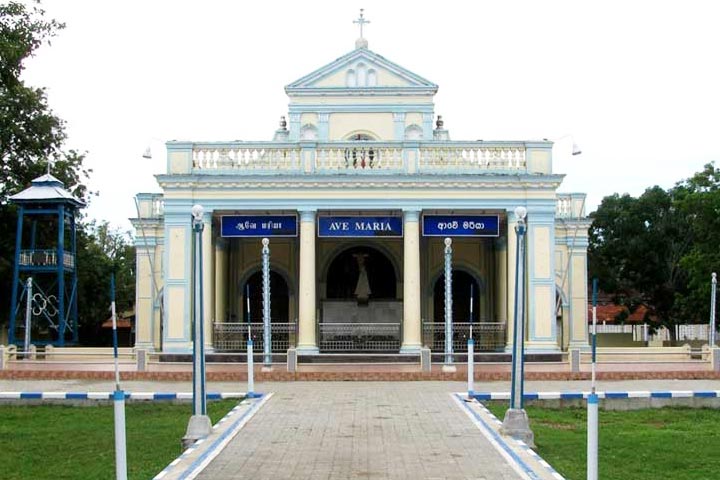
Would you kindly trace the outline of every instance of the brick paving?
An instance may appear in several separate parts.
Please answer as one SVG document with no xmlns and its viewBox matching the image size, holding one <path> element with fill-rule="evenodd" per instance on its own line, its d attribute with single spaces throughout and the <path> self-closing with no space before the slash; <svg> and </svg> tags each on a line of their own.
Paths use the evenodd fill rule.
<svg viewBox="0 0 720 480">
<path fill-rule="evenodd" d="M 274 395 L 263 408 L 197 478 L 218 480 L 243 478 L 264 479 L 474 479 L 500 480 L 521 478 L 450 398 L 448 384 L 411 382 L 403 383 L 332 383 L 289 383 L 272 385 Z"/>
</svg>

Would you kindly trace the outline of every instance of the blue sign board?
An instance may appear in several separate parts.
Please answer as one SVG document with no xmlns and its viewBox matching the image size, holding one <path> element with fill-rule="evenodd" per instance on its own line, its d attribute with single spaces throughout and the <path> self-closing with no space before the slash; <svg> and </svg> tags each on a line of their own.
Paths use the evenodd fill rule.
<svg viewBox="0 0 720 480">
<path fill-rule="evenodd" d="M 318 237 L 402 237 L 403 233 L 403 225 L 401 217 L 388 216 L 320 216 L 318 219 Z"/>
<path fill-rule="evenodd" d="M 298 234 L 296 215 L 237 215 L 233 216 L 221 216 L 221 237 L 296 237 Z"/>
<path fill-rule="evenodd" d="M 499 237 L 499 216 L 495 215 L 423 215 L 423 236 L 432 236 L 455 237 L 459 236 L 482 237 Z"/>
</svg>

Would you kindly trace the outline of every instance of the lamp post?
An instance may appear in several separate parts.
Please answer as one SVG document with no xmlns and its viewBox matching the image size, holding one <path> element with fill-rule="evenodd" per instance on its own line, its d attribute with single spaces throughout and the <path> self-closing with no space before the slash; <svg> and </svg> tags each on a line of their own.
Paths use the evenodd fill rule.
<svg viewBox="0 0 720 480">
<path fill-rule="evenodd" d="M 183 446 L 187 448 L 199 439 L 207 436 L 211 431 L 211 423 L 207 414 L 205 388 L 205 368 L 203 314 L 202 237 L 204 226 L 203 219 L 204 209 L 201 205 L 197 204 L 192 207 L 192 228 L 195 235 L 194 250 L 194 282 L 193 349 L 193 413 L 189 421 L 185 436 L 182 440 Z"/>
<path fill-rule="evenodd" d="M 717 274 L 713 271 L 711 278 L 711 299 L 709 339 L 709 344 L 710 348 L 714 348 L 716 340 L 716 298 L 717 278 Z"/>
<path fill-rule="evenodd" d="M 515 295 L 512 364 L 511 399 L 510 407 L 506 412 L 501 430 L 503 434 L 522 440 L 530 447 L 534 447 L 534 435 L 530 429 L 527 414 L 523 407 L 524 373 L 524 333 L 525 316 L 524 312 L 525 300 L 525 236 L 527 228 L 525 221 L 527 211 L 526 207 L 518 206 L 514 211 L 517 221 L 515 228 L 517 245 L 516 252 Z"/>
</svg>

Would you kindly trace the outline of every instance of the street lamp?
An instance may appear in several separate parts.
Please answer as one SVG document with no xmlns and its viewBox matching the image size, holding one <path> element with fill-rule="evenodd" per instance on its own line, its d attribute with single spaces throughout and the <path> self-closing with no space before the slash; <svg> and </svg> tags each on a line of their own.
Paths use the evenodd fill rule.
<svg viewBox="0 0 720 480">
<path fill-rule="evenodd" d="M 207 436 L 211 431 L 211 422 L 207 414 L 205 388 L 205 365 L 203 317 L 202 236 L 204 228 L 203 218 L 204 212 L 202 205 L 196 204 L 191 208 L 192 218 L 192 228 L 195 235 L 194 250 L 194 284 L 193 347 L 193 413 L 189 421 L 185 436 L 182 440 L 183 446 L 187 448 L 199 439 Z"/>
<path fill-rule="evenodd" d="M 525 317 L 524 313 L 525 297 L 525 242 L 527 209 L 519 205 L 514 212 L 518 222 L 515 227 L 517 246 L 516 251 L 515 296 L 512 365 L 511 398 L 510 408 L 506 412 L 501 429 L 503 434 L 522 440 L 530 447 L 534 447 L 534 435 L 530 429 L 527 414 L 523 407 L 524 373 L 524 333 Z"/>
</svg>

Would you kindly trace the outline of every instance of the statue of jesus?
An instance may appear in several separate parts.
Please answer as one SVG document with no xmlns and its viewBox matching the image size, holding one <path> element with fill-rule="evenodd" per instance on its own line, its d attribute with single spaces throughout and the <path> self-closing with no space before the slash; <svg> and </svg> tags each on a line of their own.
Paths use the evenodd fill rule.
<svg viewBox="0 0 720 480">
<path fill-rule="evenodd" d="M 352 254 L 357 261 L 359 273 L 357 284 L 354 293 L 357 299 L 358 303 L 362 303 L 364 304 L 368 302 L 369 296 L 372 293 L 370 288 L 365 262 L 369 255 L 365 253 Z"/>
</svg>

